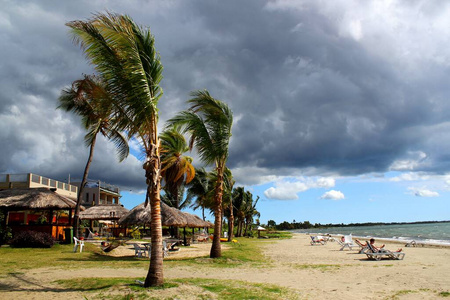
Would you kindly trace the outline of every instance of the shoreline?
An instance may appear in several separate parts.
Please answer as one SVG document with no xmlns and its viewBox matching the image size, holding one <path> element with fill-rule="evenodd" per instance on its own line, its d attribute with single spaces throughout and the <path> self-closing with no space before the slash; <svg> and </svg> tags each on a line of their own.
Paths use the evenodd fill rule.
<svg viewBox="0 0 450 300">
<path fill-rule="evenodd" d="M 378 242 L 383 242 L 390 243 L 398 245 L 403 245 L 403 247 L 420 247 L 443 248 L 450 248 L 450 242 L 446 243 L 441 243 L 422 240 L 404 239 L 393 238 L 389 238 L 373 236 L 364 236 L 352 235 L 353 240 L 357 239 L 363 242 L 367 241 L 371 238 L 374 238 Z M 301 235 L 304 234 L 310 236 L 320 235 L 325 236 L 330 236 L 334 238 L 340 238 L 345 234 L 335 234 L 321 233 L 317 232 L 317 233 L 310 232 L 306 233 L 292 232 L 292 234 L 297 234 Z M 416 246 L 407 246 L 405 245 L 413 241 L 416 241 Z"/>
</svg>

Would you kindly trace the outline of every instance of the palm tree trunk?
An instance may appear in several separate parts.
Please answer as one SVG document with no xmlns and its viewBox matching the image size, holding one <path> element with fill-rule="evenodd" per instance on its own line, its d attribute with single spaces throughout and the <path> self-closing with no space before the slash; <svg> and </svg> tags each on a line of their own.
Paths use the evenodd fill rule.
<svg viewBox="0 0 450 300">
<path fill-rule="evenodd" d="M 91 142 L 89 156 L 85 167 L 83 176 L 81 184 L 78 192 L 76 205 L 74 214 L 73 223 L 73 228 L 74 236 L 79 237 L 79 216 L 82 197 L 84 188 L 87 182 L 90 165 L 92 161 L 96 142 L 96 135 Z"/>
<path fill-rule="evenodd" d="M 215 190 L 215 209 L 214 213 L 215 215 L 214 230 L 213 241 L 210 253 L 210 258 L 216 258 L 221 257 L 221 247 L 220 238 L 222 226 L 222 204 L 223 182 L 223 170 L 224 170 L 222 166 L 217 166 L 217 180 Z"/>
<path fill-rule="evenodd" d="M 151 211 L 151 253 L 149 270 L 143 287 L 160 286 L 164 284 L 163 269 L 162 228 L 161 219 L 160 191 L 161 175 L 160 176 L 161 165 L 159 151 L 159 140 L 155 138 L 156 144 L 151 144 L 147 157 L 147 161 L 151 163 L 146 165 L 147 191 L 148 199 L 146 199 L 146 204 L 150 201 Z"/>
<path fill-rule="evenodd" d="M 233 204 L 231 202 L 230 207 L 230 215 L 228 223 L 229 223 L 228 225 L 229 231 L 228 242 L 231 242 L 233 238 L 234 224 Z"/>
</svg>

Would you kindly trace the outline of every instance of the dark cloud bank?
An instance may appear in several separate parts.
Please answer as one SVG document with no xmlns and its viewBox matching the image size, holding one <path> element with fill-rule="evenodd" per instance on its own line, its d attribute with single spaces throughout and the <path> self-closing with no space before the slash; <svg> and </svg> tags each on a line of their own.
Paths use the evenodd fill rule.
<svg viewBox="0 0 450 300">
<path fill-rule="evenodd" d="M 422 39 L 430 32 L 420 22 L 433 26 L 433 20 L 441 18 L 445 11 L 401 2 L 392 11 L 422 12 L 422 21 L 404 19 L 405 15 L 392 13 L 390 17 L 399 19 L 398 36 L 390 31 L 390 18 L 375 24 L 370 17 L 377 15 L 368 7 L 343 7 L 337 10 L 315 1 L 292 3 L 255 1 L 184 1 L 114 2 L 108 7 L 101 1 L 85 1 L 83 5 L 52 1 L 22 2 L 2 1 L 4 10 L 1 14 L 0 34 L 2 38 L 0 76 L 0 172 L 33 172 L 53 178 L 81 177 L 88 151 L 83 145 L 83 132 L 76 117 L 55 109 L 60 90 L 85 73 L 92 73 L 80 49 L 72 44 L 65 22 L 89 17 L 91 13 L 109 10 L 130 15 L 140 24 L 149 26 L 155 35 L 164 66 L 163 88 L 165 93 L 160 103 L 161 122 L 186 107 L 185 102 L 191 91 L 206 88 L 217 98 L 227 101 L 234 111 L 235 118 L 229 163 L 230 168 L 261 168 L 266 174 L 279 175 L 283 172 L 314 175 L 350 175 L 387 171 L 399 160 L 407 160 L 416 152 L 426 153 L 414 170 L 443 173 L 448 171 L 450 158 L 447 153 L 449 125 L 448 49 L 439 47 L 446 39 L 437 32 L 432 44 Z M 96 153 L 90 176 L 131 189 L 142 188 L 144 181 L 140 162 L 132 156 L 121 164 L 117 163 L 113 147 L 101 140 Z M 352 9 L 359 13 L 359 18 L 351 18 Z M 246 183 L 244 175 L 238 181 Z"/>
</svg>

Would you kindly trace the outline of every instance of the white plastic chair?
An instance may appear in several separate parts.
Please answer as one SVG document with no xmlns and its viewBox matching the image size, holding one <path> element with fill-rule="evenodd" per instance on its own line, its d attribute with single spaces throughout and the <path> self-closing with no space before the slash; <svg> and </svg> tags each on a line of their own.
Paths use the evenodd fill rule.
<svg viewBox="0 0 450 300">
<path fill-rule="evenodd" d="M 76 252 L 79 245 L 80 249 L 80 253 L 82 252 L 84 245 L 84 241 L 82 240 L 80 240 L 75 237 L 73 237 L 74 239 L 75 244 L 73 250 L 73 252 Z"/>
<path fill-rule="evenodd" d="M 135 252 L 135 256 L 139 257 L 140 258 L 145 257 L 147 253 L 147 249 L 144 247 L 142 247 L 136 243 L 133 244 Z M 150 254 L 150 251 L 149 252 Z"/>
</svg>

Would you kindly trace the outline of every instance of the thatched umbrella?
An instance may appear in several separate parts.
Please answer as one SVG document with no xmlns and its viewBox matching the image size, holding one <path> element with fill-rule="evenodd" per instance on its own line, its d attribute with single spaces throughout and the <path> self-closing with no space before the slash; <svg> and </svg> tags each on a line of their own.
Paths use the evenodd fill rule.
<svg viewBox="0 0 450 300">
<path fill-rule="evenodd" d="M 185 212 L 180 212 L 183 213 L 186 220 L 186 223 L 188 227 L 193 228 L 197 228 L 212 227 L 215 225 L 210 222 L 202 220 L 199 216 Z"/>
<path fill-rule="evenodd" d="M 169 206 L 163 202 L 161 202 L 161 218 L 163 226 L 187 227 L 196 228 L 207 227 L 211 227 L 214 225 L 212 223 L 204 221 L 199 217 L 195 215 L 185 212 L 183 212 L 175 208 Z M 143 225 L 150 224 L 151 219 L 151 215 L 150 204 L 145 207 L 144 202 L 131 210 L 119 220 L 119 224 L 124 225 Z M 186 244 L 185 230 L 184 232 L 184 239 Z"/>
<path fill-rule="evenodd" d="M 190 228 L 211 227 L 214 225 L 212 223 L 204 221 L 199 217 L 195 215 L 185 212 L 183 212 L 175 208 L 169 206 L 161 201 L 161 217 L 163 226 L 192 227 Z M 142 203 L 132 209 L 120 219 L 118 223 L 122 225 L 145 225 L 150 224 L 151 220 L 151 214 L 150 205 L 147 205 L 147 207 Z"/>
<path fill-rule="evenodd" d="M 75 208 L 76 204 L 75 200 L 55 193 L 56 189 L 40 188 L 28 188 L 26 189 L 8 189 L 0 191 L 0 208 L 7 210 L 62 210 Z M 83 206 L 81 210 L 85 210 Z"/>
<path fill-rule="evenodd" d="M 119 220 L 123 216 L 129 212 L 129 210 L 125 208 L 121 205 L 113 204 L 108 204 L 106 205 L 96 205 L 91 207 L 80 213 L 80 219 L 85 220 Z"/>
</svg>

